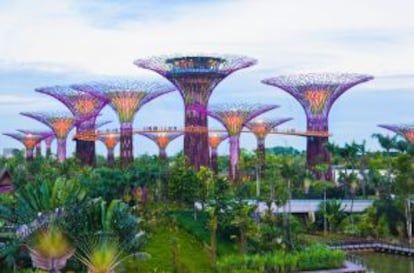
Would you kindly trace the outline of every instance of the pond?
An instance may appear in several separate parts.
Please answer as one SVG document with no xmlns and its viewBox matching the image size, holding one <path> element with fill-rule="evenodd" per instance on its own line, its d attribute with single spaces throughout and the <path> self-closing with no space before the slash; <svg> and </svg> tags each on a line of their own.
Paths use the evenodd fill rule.
<svg viewBox="0 0 414 273">
<path fill-rule="evenodd" d="M 374 252 L 358 252 L 351 254 L 356 257 L 356 259 L 361 261 L 364 266 L 368 269 L 368 273 L 414 273 L 414 257 L 411 257 L 395 255 L 386 254 Z"/>
</svg>

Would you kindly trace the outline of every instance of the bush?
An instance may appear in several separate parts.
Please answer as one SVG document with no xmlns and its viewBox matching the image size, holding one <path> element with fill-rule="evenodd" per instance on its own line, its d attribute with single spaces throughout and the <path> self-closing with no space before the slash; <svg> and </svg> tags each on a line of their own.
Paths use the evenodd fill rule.
<svg viewBox="0 0 414 273">
<path fill-rule="evenodd" d="M 334 268 L 338 268 L 342 267 L 345 259 L 345 254 L 341 251 L 328 249 L 327 247 L 319 244 L 315 244 L 301 251 L 287 254 L 283 252 L 275 252 L 262 255 L 248 255 L 244 256 L 236 255 L 232 255 L 224 257 L 218 261 L 218 271 L 222 273 L 239 272 L 249 272 L 272 273 L 291 272 L 309 270 L 314 270 Z"/>
</svg>

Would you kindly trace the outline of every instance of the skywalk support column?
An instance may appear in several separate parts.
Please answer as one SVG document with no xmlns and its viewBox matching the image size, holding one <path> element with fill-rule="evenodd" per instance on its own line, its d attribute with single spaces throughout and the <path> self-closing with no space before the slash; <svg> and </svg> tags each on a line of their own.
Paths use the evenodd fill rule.
<svg viewBox="0 0 414 273">
<path fill-rule="evenodd" d="M 205 128 L 197 132 L 186 131 L 184 137 L 184 154 L 187 158 L 190 164 L 197 170 L 202 166 L 209 166 L 208 134 L 206 129 L 208 128 L 207 109 L 210 96 L 217 85 L 225 78 L 232 73 L 240 69 L 248 67 L 256 64 L 256 60 L 250 58 L 238 56 L 206 54 L 207 55 L 197 55 L 163 56 L 136 60 L 134 63 L 139 67 L 152 70 L 166 78 L 177 87 L 184 101 L 185 123 L 185 128 Z M 203 111 L 194 111 L 194 108 L 203 109 Z"/>
</svg>

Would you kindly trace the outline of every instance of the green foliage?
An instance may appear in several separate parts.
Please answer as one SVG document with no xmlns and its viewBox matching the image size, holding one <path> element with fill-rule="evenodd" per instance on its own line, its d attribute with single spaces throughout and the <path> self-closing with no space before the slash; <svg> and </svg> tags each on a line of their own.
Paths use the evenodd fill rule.
<svg viewBox="0 0 414 273">
<path fill-rule="evenodd" d="M 327 200 L 326 202 L 322 202 L 319 207 L 319 210 L 323 215 L 324 213 L 328 223 L 328 227 L 329 231 L 337 231 L 339 227 L 342 222 L 346 217 L 345 209 L 343 208 L 342 207 L 342 202 L 338 200 L 333 199 L 331 200 Z"/>
<path fill-rule="evenodd" d="M 333 251 L 322 245 L 313 245 L 301 251 L 289 253 L 275 252 L 262 255 L 232 255 L 221 258 L 218 263 L 218 270 L 220 273 L 243 272 L 278 273 L 296 272 L 303 270 L 333 269 L 342 267 L 345 259 L 345 254 L 341 251 Z"/>
<path fill-rule="evenodd" d="M 151 259 L 137 263 L 130 260 L 126 260 L 125 272 L 156 273 L 154 272 L 173 272 L 173 265 L 172 238 L 173 236 L 177 247 L 177 253 L 179 272 L 202 273 L 211 273 L 209 258 L 207 252 L 204 247 L 204 244 L 180 228 L 173 229 L 169 228 L 165 225 L 159 225 L 152 229 L 148 242 L 142 250 L 151 255 Z"/>
<path fill-rule="evenodd" d="M 168 193 L 169 199 L 181 204 L 192 205 L 197 198 L 198 198 L 201 186 L 200 180 L 198 179 L 196 174 L 191 167 L 188 167 L 183 159 L 178 159 L 180 160 L 175 161 L 170 171 L 168 179 Z"/>
</svg>

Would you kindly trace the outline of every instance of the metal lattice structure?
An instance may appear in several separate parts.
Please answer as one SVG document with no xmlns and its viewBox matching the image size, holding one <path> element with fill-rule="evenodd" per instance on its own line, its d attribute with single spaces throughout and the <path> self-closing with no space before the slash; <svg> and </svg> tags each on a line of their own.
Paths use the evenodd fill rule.
<svg viewBox="0 0 414 273">
<path fill-rule="evenodd" d="M 138 67 L 154 71 L 167 79 L 175 85 L 179 91 L 183 99 L 185 108 L 185 128 L 196 127 L 208 127 L 207 109 L 209 99 L 215 87 L 230 74 L 241 69 L 249 67 L 257 63 L 255 59 L 242 56 L 230 55 L 206 54 L 195 54 L 191 55 L 179 55 L 152 57 L 144 59 L 139 59 L 134 62 Z M 200 166 L 209 166 L 208 132 L 196 133 L 186 132 L 184 136 L 184 154 L 187 158 L 194 169 L 198 170 Z M 202 107 L 205 111 L 193 111 L 194 106 Z"/>
<path fill-rule="evenodd" d="M 230 158 L 229 175 L 230 179 L 236 182 L 239 182 L 240 175 L 239 166 L 239 142 L 240 134 L 244 126 L 250 121 L 261 114 L 279 107 L 278 105 L 250 104 L 223 104 L 219 105 L 215 105 L 210 107 L 208 111 L 208 115 L 220 122 L 226 129 L 229 135 L 230 149 Z"/>
<path fill-rule="evenodd" d="M 124 167 L 133 161 L 133 130 L 132 126 L 136 112 L 145 104 L 162 95 L 177 90 L 172 86 L 154 82 L 128 81 L 112 81 L 114 82 L 95 83 L 72 85 L 71 87 L 77 90 L 89 93 L 93 95 L 110 103 L 109 104 L 118 115 L 120 123 L 121 162 L 121 166 Z"/>
<path fill-rule="evenodd" d="M 208 141 L 210 149 L 210 167 L 212 171 L 216 174 L 218 173 L 218 154 L 217 149 L 220 144 L 230 136 L 227 134 L 210 134 L 209 137 Z"/>
<path fill-rule="evenodd" d="M 153 132 L 155 133 L 149 132 L 143 132 L 138 134 L 142 135 L 151 140 L 158 146 L 159 152 L 159 159 L 162 160 L 166 160 L 167 158 L 166 148 L 170 142 L 184 134 L 183 132 L 167 132 L 161 133 Z"/>
<path fill-rule="evenodd" d="M 52 138 L 53 141 L 54 133 L 51 131 L 34 130 L 22 129 L 18 129 L 17 131 L 27 135 L 29 134 L 41 137 L 41 140 L 36 145 L 36 157 L 41 156 L 41 142 L 42 141 L 45 140 L 45 141 L 50 138 Z M 46 155 L 48 155 L 48 150 L 46 151 Z M 51 151 L 49 150 L 49 153 Z M 49 147 L 50 150 L 50 146 Z"/>
<path fill-rule="evenodd" d="M 246 127 L 256 136 L 257 140 L 257 151 L 259 166 L 262 170 L 265 165 L 265 140 L 268 134 L 274 129 L 280 125 L 289 121 L 293 118 L 281 118 L 279 119 L 260 119 L 252 121 L 246 124 Z"/>
<path fill-rule="evenodd" d="M 380 124 L 378 126 L 392 131 L 400 135 L 408 141 L 408 142 L 413 143 L 414 143 L 414 124 Z"/>
<path fill-rule="evenodd" d="M 362 74 L 346 73 L 310 73 L 308 74 L 298 74 L 294 75 L 280 76 L 263 80 L 262 83 L 278 87 L 293 96 L 302 106 L 305 111 L 307 119 L 307 131 L 315 131 L 328 132 L 328 117 L 330 110 L 334 103 L 344 92 L 358 84 L 372 80 L 372 76 Z M 330 164 L 330 155 L 325 146 L 328 142 L 328 137 L 307 137 L 307 161 L 308 167 L 312 169 L 316 165 L 321 163 Z M 318 179 L 331 179 L 331 172 L 325 173 L 314 172 Z"/>
<path fill-rule="evenodd" d="M 38 143 L 42 141 L 43 137 L 39 135 L 35 135 L 28 133 L 29 134 L 21 133 L 5 133 L 2 135 L 5 135 L 10 137 L 20 142 L 25 146 L 26 152 L 26 160 L 28 161 L 32 161 L 34 157 L 34 152 L 33 154 L 34 149 Z"/>
<path fill-rule="evenodd" d="M 49 127 L 54 133 L 56 137 L 57 141 L 57 155 L 59 162 L 64 162 L 66 159 L 66 142 L 67 136 L 70 130 L 80 122 L 84 121 L 77 118 L 71 114 L 67 113 L 35 113 L 23 112 L 22 115 L 35 119 Z M 84 117 L 85 119 L 90 117 Z"/>
<path fill-rule="evenodd" d="M 71 111 L 74 116 L 81 119 L 88 116 L 92 117 L 84 122 L 77 124 L 76 129 L 77 133 L 81 134 L 96 130 L 96 117 L 107 103 L 107 101 L 87 93 L 76 90 L 68 86 L 53 86 L 51 87 L 46 87 L 36 88 L 35 91 L 52 96 L 53 97 L 61 102 Z M 76 139 L 76 156 L 82 164 L 92 166 L 96 165 L 95 142 L 78 139 Z"/>
<path fill-rule="evenodd" d="M 119 142 L 120 138 L 119 136 L 119 132 L 116 130 L 113 130 L 109 131 L 102 132 L 98 131 L 97 134 L 97 139 L 102 142 L 106 146 L 107 150 L 107 160 L 108 166 L 113 167 L 114 165 L 115 160 L 114 151 L 115 148 Z"/>
</svg>

